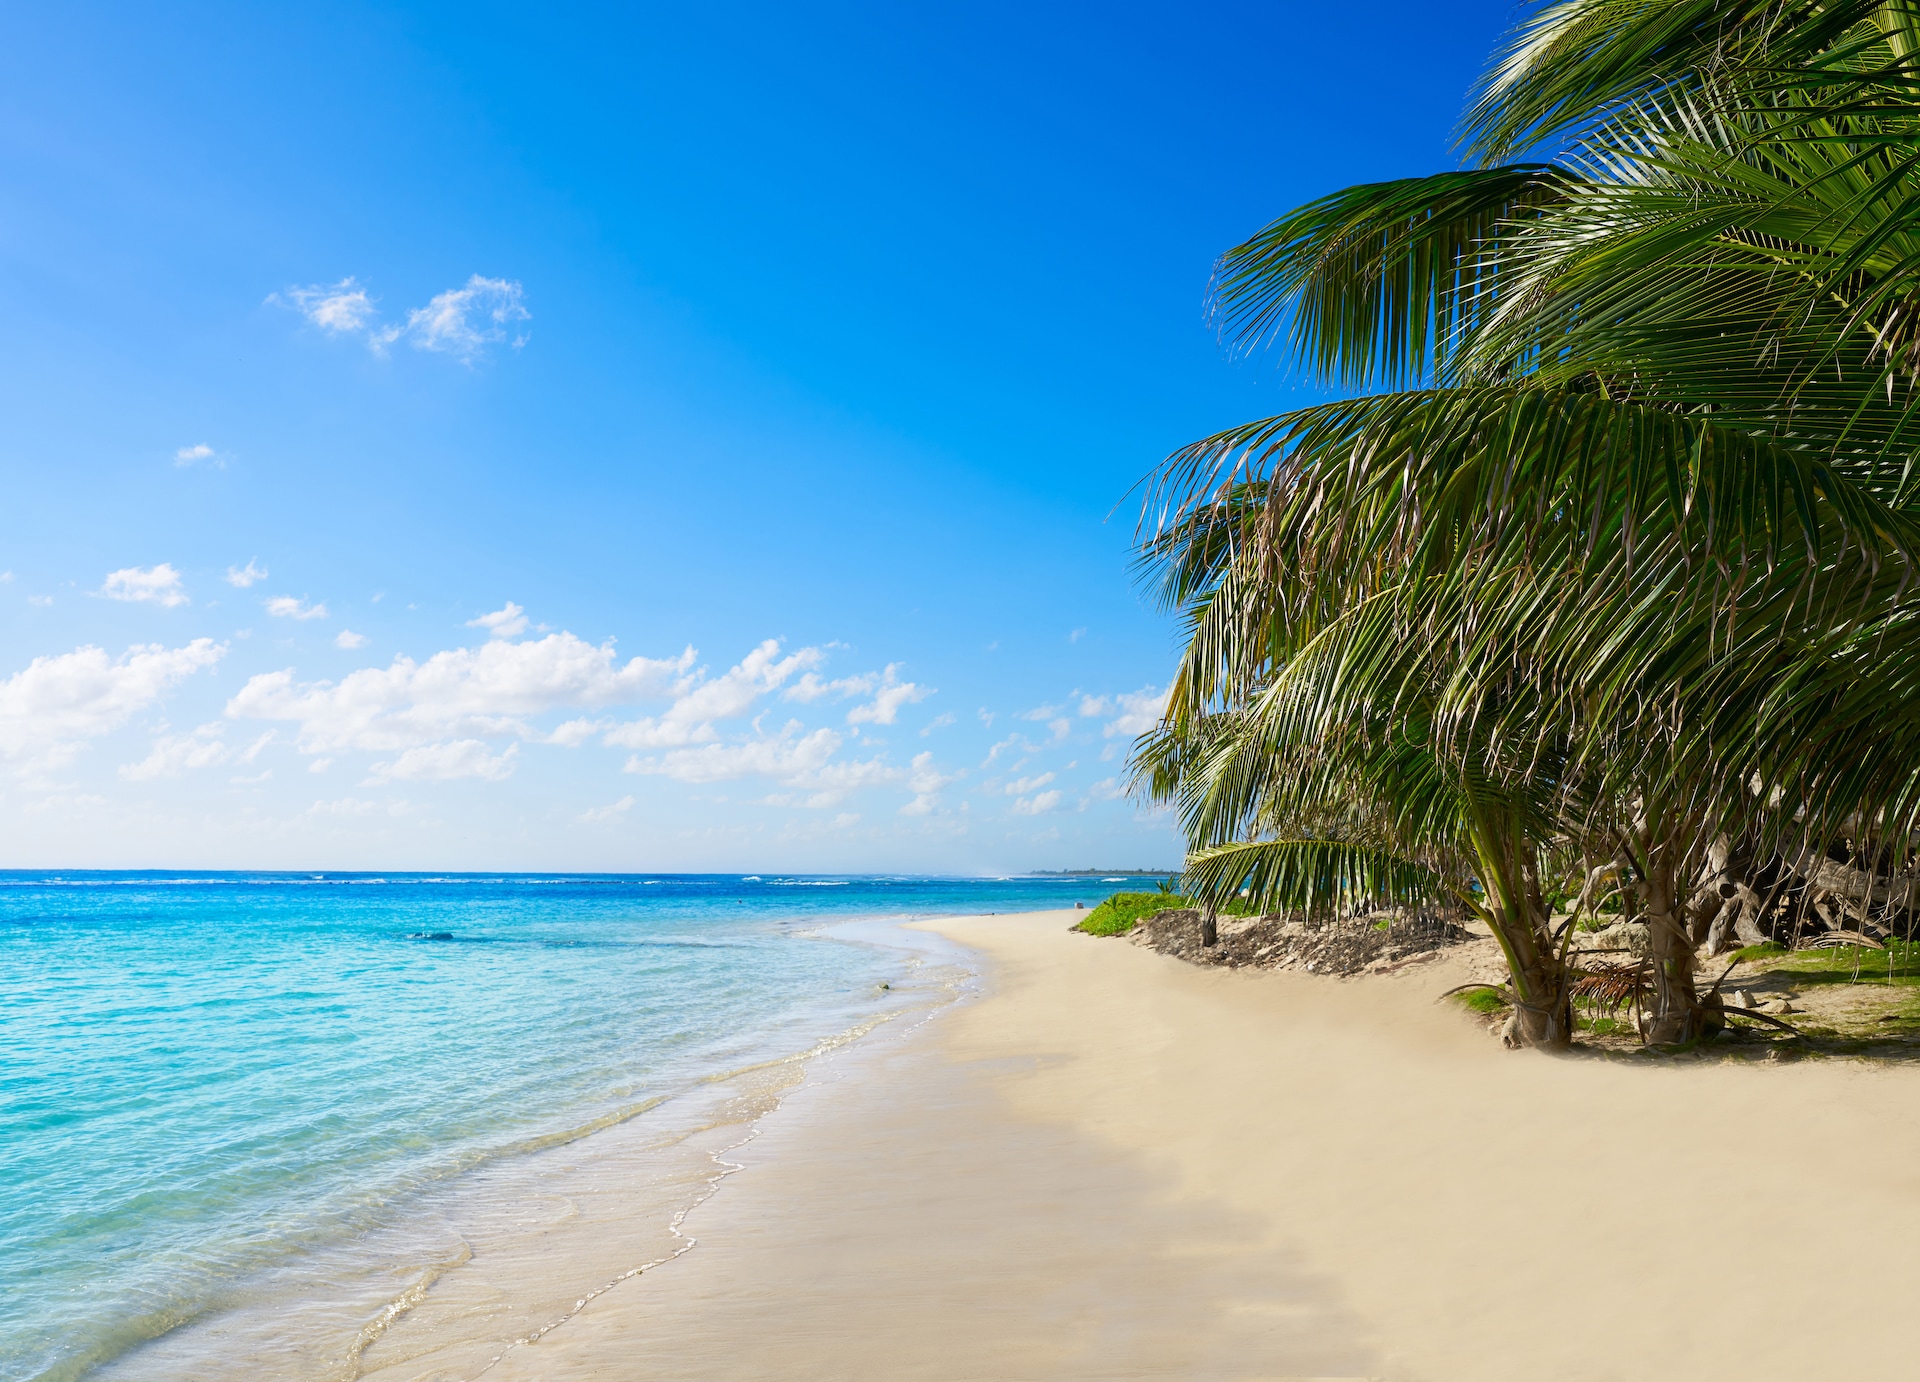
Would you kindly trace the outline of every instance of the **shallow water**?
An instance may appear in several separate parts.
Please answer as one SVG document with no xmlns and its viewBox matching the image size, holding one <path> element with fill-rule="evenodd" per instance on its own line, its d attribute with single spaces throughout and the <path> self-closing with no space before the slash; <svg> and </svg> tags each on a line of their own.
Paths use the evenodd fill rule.
<svg viewBox="0 0 1920 1382">
<path fill-rule="evenodd" d="M 279 1376 L 354 1377 L 397 1314 L 485 1243 L 496 1260 L 530 1248 L 545 1224 L 591 1217 L 596 1187 L 657 1183 L 657 1213 L 606 1245 L 608 1271 L 641 1265 L 670 1242 L 667 1221 L 708 1183 L 713 1151 L 779 1093 L 786 1061 L 898 1012 L 913 960 L 883 947 L 815 934 L 824 923 L 865 916 L 1028 910 L 1094 902 L 1117 885 L 1096 880 L 970 880 L 639 875 L 635 877 L 0 873 L 0 1378 L 71 1379 L 102 1368 L 132 1376 L 208 1376 L 214 1355 Z M 466 1288 L 467 1306 L 497 1334 L 537 1327 L 557 1302 Z M 552 1193 L 554 1158 L 590 1167 L 571 1194 Z"/>
</svg>

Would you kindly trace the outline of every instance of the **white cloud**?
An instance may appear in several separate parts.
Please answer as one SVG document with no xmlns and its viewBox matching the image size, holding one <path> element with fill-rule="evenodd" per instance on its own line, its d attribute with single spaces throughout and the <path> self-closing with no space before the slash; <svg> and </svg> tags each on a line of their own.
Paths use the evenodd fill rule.
<svg viewBox="0 0 1920 1382">
<path fill-rule="evenodd" d="M 1099 801 L 1124 799 L 1126 795 L 1125 787 L 1117 777 L 1109 777 L 1094 784 L 1089 790 L 1090 799 Z"/>
<path fill-rule="evenodd" d="M 1078 627 L 1071 631 L 1067 636 L 1067 641 L 1071 644 L 1076 644 L 1084 638 L 1087 632 L 1086 627 Z"/>
<path fill-rule="evenodd" d="M 181 576 L 169 563 L 162 563 L 150 568 L 129 567 L 109 573 L 104 580 L 100 594 L 112 599 L 133 602 L 154 602 L 166 607 L 174 607 L 188 603 L 188 598 L 181 586 Z"/>
<path fill-rule="evenodd" d="M 640 749 L 670 748 L 710 741 L 717 737 L 712 722 L 743 717 L 762 697 L 781 688 L 794 674 L 807 672 L 824 661 L 824 654 L 817 648 L 802 648 L 782 658 L 778 640 L 765 640 L 727 672 L 716 678 L 691 677 L 676 688 L 676 700 L 662 716 L 613 725 L 603 739 L 607 745 Z"/>
<path fill-rule="evenodd" d="M 347 650 L 357 649 L 365 645 L 368 640 L 365 636 L 350 630 L 343 629 L 335 638 L 334 642 L 337 647 Z"/>
<path fill-rule="evenodd" d="M 220 738 L 224 726 L 213 723 L 200 726 L 191 735 L 161 736 L 154 741 L 147 758 L 138 763 L 120 766 L 119 775 L 124 779 L 138 781 L 166 777 L 176 777 L 189 770 L 205 767 L 224 761 L 229 749 Z"/>
<path fill-rule="evenodd" d="M 1050 811 L 1059 804 L 1063 793 L 1058 790 L 1049 790 L 1031 798 L 1021 798 L 1015 801 L 1011 809 L 1014 814 L 1037 816 Z"/>
<path fill-rule="evenodd" d="M 1121 735 L 1133 737 L 1146 733 L 1158 723 L 1164 714 L 1167 695 L 1167 690 L 1147 687 L 1133 693 L 1117 695 L 1114 700 L 1118 715 L 1103 728 L 1103 735 L 1110 738 Z M 1092 713 L 1105 714 L 1104 699 L 1100 709 Z"/>
<path fill-rule="evenodd" d="M 324 602 L 308 605 L 301 598 L 284 596 L 267 599 L 265 607 L 270 615 L 298 620 L 326 619 L 328 613 Z"/>
<path fill-rule="evenodd" d="M 268 577 L 269 573 L 267 569 L 256 565 L 251 558 L 245 568 L 228 567 L 225 578 L 228 583 L 237 588 L 245 589 Z"/>
<path fill-rule="evenodd" d="M 29 603 L 34 606 L 43 607 L 51 606 L 54 602 L 54 597 L 45 595 L 34 595 L 28 597 Z"/>
<path fill-rule="evenodd" d="M 609 727 L 610 722 L 598 719 L 581 718 L 567 721 L 558 726 L 546 736 L 545 742 L 574 749 Z"/>
<path fill-rule="evenodd" d="M 885 669 L 875 697 L 871 703 L 855 707 L 847 713 L 848 724 L 869 724 L 892 725 L 901 705 L 916 703 L 934 694 L 934 690 L 896 679 L 899 664 L 889 664 Z"/>
<path fill-rule="evenodd" d="M 198 670 L 216 664 L 227 649 L 203 638 L 175 650 L 158 644 L 134 646 L 116 660 L 99 647 L 84 646 L 71 653 L 39 658 L 0 684 L 0 753 L 12 757 L 43 756 L 52 761 L 63 761 L 79 742 L 109 733 L 158 700 L 166 691 Z"/>
<path fill-rule="evenodd" d="M 937 730 L 953 725 L 956 721 L 956 717 L 950 713 L 944 713 L 931 720 L 920 732 L 921 737 L 927 737 Z"/>
<path fill-rule="evenodd" d="M 923 752 L 912 759 L 907 786 L 917 795 L 899 811 L 902 815 L 917 816 L 930 814 L 939 804 L 938 792 L 943 787 L 959 779 L 962 773 L 942 774 L 934 766 L 932 752 Z"/>
<path fill-rule="evenodd" d="M 1040 775 L 1020 778 L 1007 784 L 1004 789 L 1006 795 L 1024 795 L 1047 785 L 1055 779 L 1054 772 L 1047 772 Z"/>
<path fill-rule="evenodd" d="M 1061 712 L 1061 706 L 1047 704 L 1019 713 L 1016 718 L 1037 722 L 1050 720 L 1058 716 Z"/>
<path fill-rule="evenodd" d="M 617 818 L 632 808 L 636 799 L 631 795 L 627 795 L 615 802 L 604 806 L 589 809 L 576 817 L 580 823 L 593 824 L 603 823 Z"/>
<path fill-rule="evenodd" d="M 350 276 L 331 286 L 316 285 L 287 289 L 285 294 L 271 294 L 267 302 L 291 307 L 301 312 L 309 322 L 332 334 L 347 334 L 365 330 L 378 314 L 373 301 L 354 277 Z"/>
<path fill-rule="evenodd" d="M 502 609 L 479 617 L 467 622 L 467 627 L 486 629 L 492 638 L 510 638 L 525 632 L 529 622 L 522 608 L 509 600 Z"/>
<path fill-rule="evenodd" d="M 676 748 L 655 759 L 632 758 L 625 771 L 667 777 L 687 784 L 706 784 L 764 775 L 794 785 L 810 785 L 815 775 L 824 769 L 843 742 L 839 733 L 825 728 L 801 735 L 802 725 L 792 720 L 777 735 L 760 737 L 734 744 L 711 743 L 698 747 Z"/>
<path fill-rule="evenodd" d="M 409 311 L 405 327 L 395 326 L 373 334 L 370 339 L 377 349 L 404 338 L 417 349 L 446 353 L 469 362 L 489 345 L 509 341 L 509 326 L 530 319 L 521 283 L 473 274 L 463 287 L 442 292 L 431 299 L 427 306 Z M 526 336 L 517 334 L 510 343 L 516 348 L 525 344 Z"/>
<path fill-rule="evenodd" d="M 188 467 L 200 462 L 210 462 L 219 467 L 224 467 L 224 462 L 210 445 L 201 443 L 178 448 L 175 453 L 175 464 L 179 467 Z"/>
<path fill-rule="evenodd" d="M 685 783 L 699 785 L 764 776 L 785 785 L 814 792 L 803 804 L 815 808 L 833 804 L 851 790 L 897 783 L 906 775 L 879 759 L 831 762 L 844 741 L 836 731 L 824 728 L 807 733 L 798 721 L 790 721 L 777 733 L 730 744 L 715 743 L 672 749 L 656 758 L 632 757 L 625 766 L 627 772 L 664 776 Z M 793 804 L 787 798 L 773 804 Z"/>
<path fill-rule="evenodd" d="M 1007 750 L 1017 748 L 1028 752 L 1032 752 L 1033 746 L 1027 743 L 1022 736 L 1016 733 L 992 745 L 987 756 L 982 762 L 980 766 L 984 768 L 990 766 Z"/>
<path fill-rule="evenodd" d="M 446 650 L 420 663 L 400 655 L 387 667 L 358 670 L 339 681 L 296 682 L 292 670 L 255 675 L 226 706 L 229 717 L 288 721 L 299 725 L 299 747 L 310 754 L 346 750 L 397 751 L 445 739 L 509 734 L 534 737 L 524 718 L 571 706 L 587 707 L 628 702 L 673 691 L 694 663 L 691 647 L 674 660 L 633 659 L 618 664 L 611 643 L 597 646 L 564 632 L 525 642 L 493 640 L 477 648 Z"/>
<path fill-rule="evenodd" d="M 877 674 L 867 673 L 829 681 L 821 679 L 815 672 L 808 671 L 781 694 L 783 699 L 810 703 L 830 695 L 839 697 L 867 694 L 878 684 Z"/>
<path fill-rule="evenodd" d="M 519 746 L 511 743 L 503 753 L 491 754 L 484 743 L 474 738 L 409 748 L 390 763 L 375 763 L 365 786 L 395 780 L 440 781 L 473 778 L 495 781 L 503 780 L 512 774 Z"/>
<path fill-rule="evenodd" d="M 393 344 L 404 339 L 417 349 L 448 354 L 469 362 L 491 344 L 509 341 L 510 327 L 530 319 L 521 283 L 473 274 L 464 286 L 436 294 L 425 307 L 409 310 L 404 325 L 377 326 L 379 311 L 367 291 L 351 275 L 335 284 L 292 288 L 269 296 L 267 302 L 298 310 L 310 323 L 333 335 L 362 335 L 370 349 L 381 356 Z M 515 349 L 527 340 L 523 334 L 510 338 Z"/>
</svg>

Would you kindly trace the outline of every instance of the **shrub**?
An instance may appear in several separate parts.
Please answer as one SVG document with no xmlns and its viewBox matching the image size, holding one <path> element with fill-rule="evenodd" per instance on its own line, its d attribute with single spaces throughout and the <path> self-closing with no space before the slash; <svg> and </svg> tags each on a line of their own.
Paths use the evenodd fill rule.
<svg viewBox="0 0 1920 1382">
<path fill-rule="evenodd" d="M 1115 893 L 1099 904 L 1074 929 L 1098 936 L 1114 936 L 1127 934 L 1140 920 L 1163 911 L 1185 908 L 1190 905 L 1181 895 L 1157 893 Z"/>
</svg>

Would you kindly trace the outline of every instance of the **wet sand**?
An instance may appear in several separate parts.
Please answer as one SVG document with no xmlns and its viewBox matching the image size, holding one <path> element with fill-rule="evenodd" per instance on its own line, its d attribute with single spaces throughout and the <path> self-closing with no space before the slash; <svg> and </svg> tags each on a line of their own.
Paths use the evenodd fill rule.
<svg viewBox="0 0 1920 1382">
<path fill-rule="evenodd" d="M 1068 933 L 1072 912 L 923 922 L 983 956 L 985 993 L 826 1059 L 732 1159 L 744 1167 L 687 1218 L 697 1248 L 598 1297 L 535 1345 L 512 1348 L 485 1376 L 497 1379 L 768 1378 L 1375 1378 L 1910 1377 L 1915 1350 L 1900 1306 L 1920 1244 L 1920 1072 L 1829 1061 L 1780 1067 L 1670 1061 L 1657 1067 L 1508 1053 L 1455 1010 L 1431 1000 L 1453 980 L 1443 964 L 1355 982 L 1195 968 L 1130 945 Z"/>
</svg>

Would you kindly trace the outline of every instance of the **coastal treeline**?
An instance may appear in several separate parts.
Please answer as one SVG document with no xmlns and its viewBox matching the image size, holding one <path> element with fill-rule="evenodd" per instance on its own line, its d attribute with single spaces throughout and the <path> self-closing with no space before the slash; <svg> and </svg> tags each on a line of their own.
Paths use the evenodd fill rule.
<svg viewBox="0 0 1920 1382">
<path fill-rule="evenodd" d="M 1463 909 L 1486 922 L 1505 952 L 1510 1044 L 1558 1046 L 1571 1040 L 1576 990 L 1634 993 L 1650 1042 L 1687 1042 L 1726 1018 L 1698 957 L 1764 941 L 1877 940 L 1911 932 L 1920 765 L 1920 4 L 1566 0 L 1537 9 L 1498 49 L 1461 117 L 1462 168 L 1339 191 L 1283 215 L 1220 258 L 1210 294 L 1214 321 L 1235 351 L 1275 351 L 1343 397 L 1200 439 L 1169 458 L 1150 484 L 1139 552 L 1146 580 L 1182 618 L 1186 641 L 1162 723 L 1135 748 L 1135 791 L 1176 811 L 1189 847 L 1182 891 L 1203 903 L 1334 913 L 1386 906 Z M 1649 958 L 1600 968 L 1571 958 L 1574 931 L 1604 913 L 1646 925 Z"/>
</svg>

